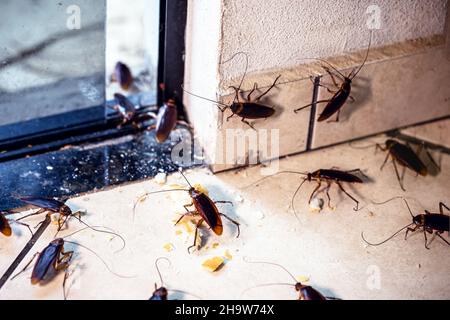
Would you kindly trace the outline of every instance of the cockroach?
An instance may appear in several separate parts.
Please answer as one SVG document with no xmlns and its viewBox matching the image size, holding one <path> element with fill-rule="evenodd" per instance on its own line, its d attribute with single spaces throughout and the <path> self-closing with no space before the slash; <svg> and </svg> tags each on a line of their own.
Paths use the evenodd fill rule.
<svg viewBox="0 0 450 320">
<path fill-rule="evenodd" d="M 168 291 L 164 286 L 164 284 L 162 276 L 160 270 L 158 266 L 158 262 L 163 259 L 169 262 L 170 264 L 170 261 L 166 258 L 158 258 L 155 262 L 155 267 L 158 273 L 160 280 L 161 285 L 162 286 L 158 287 L 155 281 L 155 289 L 152 295 L 149 300 L 155 300 L 160 301 L 167 300 L 168 298 Z"/>
<path fill-rule="evenodd" d="M 254 288 L 272 286 L 289 286 L 294 287 L 299 294 L 298 300 L 316 300 L 320 301 L 329 300 L 340 300 L 333 297 L 326 297 L 316 289 L 311 286 L 303 284 L 296 279 L 291 272 L 289 272 L 286 268 L 279 264 L 270 262 L 265 262 L 249 261 L 244 258 L 244 262 L 255 264 L 263 264 L 272 265 L 278 267 L 282 269 L 293 279 L 295 284 L 289 283 L 281 283 L 265 284 L 256 286 L 245 290 L 244 292 Z"/>
<path fill-rule="evenodd" d="M 327 120 L 335 114 L 337 113 L 336 122 L 339 122 L 340 111 L 349 98 L 353 101 L 356 100 L 351 95 L 352 83 L 353 79 L 358 75 L 366 63 L 368 58 L 372 40 L 372 33 L 371 31 L 367 52 L 364 60 L 360 67 L 353 69 L 347 77 L 328 62 L 322 59 L 314 58 L 314 60 L 317 60 L 327 64 L 332 69 L 337 72 L 336 76 L 343 82 L 339 85 L 334 75 L 328 67 L 323 67 L 325 71 L 329 74 L 337 90 L 338 91 L 331 90 L 322 84 L 319 86 L 325 87 L 329 92 L 334 94 L 331 99 L 321 100 L 294 110 L 295 113 L 319 103 L 328 103 L 318 118 L 318 122 L 322 122 Z"/>
<path fill-rule="evenodd" d="M 170 99 L 159 108 L 158 113 L 154 118 L 156 118 L 156 124 L 149 127 L 148 131 L 155 130 L 156 135 L 156 139 L 158 143 L 162 143 L 166 141 L 172 132 L 178 124 L 189 126 L 186 122 L 177 119 L 178 115 L 177 106 L 175 99 Z"/>
<path fill-rule="evenodd" d="M 12 230 L 9 219 L 6 218 L 6 216 L 12 214 L 8 212 L 4 212 L 0 211 L 0 234 L 1 232 L 4 236 L 9 237 L 12 235 Z M 23 223 L 15 220 L 11 220 L 13 222 L 27 227 L 31 234 L 33 235 L 33 233 L 31 229 L 28 224 Z"/>
<path fill-rule="evenodd" d="M 418 156 L 412 149 L 409 145 L 401 143 L 397 141 L 392 139 L 387 139 L 384 146 L 376 143 L 376 148 L 387 153 L 386 157 L 380 169 L 381 170 L 383 169 L 390 157 L 392 161 L 399 184 L 402 190 L 406 191 L 403 184 L 403 179 L 400 175 L 396 163 L 415 172 L 417 175 L 426 176 L 428 175 L 428 169 Z M 427 152 L 428 155 L 433 163 L 434 161 L 430 154 Z"/>
<path fill-rule="evenodd" d="M 0 231 L 4 236 L 9 237 L 12 235 L 12 230 L 8 220 L 6 217 L 4 212 L 0 212 Z"/>
<path fill-rule="evenodd" d="M 359 174 L 365 177 L 365 174 L 359 169 L 352 170 L 348 171 L 343 171 L 335 169 L 320 169 L 313 172 L 282 171 L 272 175 L 263 178 L 252 184 L 253 185 L 257 184 L 264 180 L 280 174 L 296 174 L 301 175 L 305 177 L 302 182 L 297 189 L 292 198 L 291 204 L 295 214 L 296 214 L 294 203 L 295 198 L 303 184 L 307 181 L 310 182 L 315 180 L 318 184 L 314 190 L 311 194 L 308 203 L 310 204 L 314 196 L 321 186 L 323 181 L 327 182 L 326 193 L 328 200 L 328 207 L 331 208 L 331 199 L 329 194 L 329 190 L 333 182 L 336 183 L 340 190 L 356 203 L 355 211 L 359 211 L 359 201 L 357 200 L 344 189 L 342 183 L 363 183 L 362 179 L 354 174 L 355 173 Z"/>
<path fill-rule="evenodd" d="M 133 77 L 131 72 L 128 66 L 125 64 L 119 61 L 120 62 L 117 62 L 115 66 L 113 75 L 111 80 L 116 81 L 118 82 L 122 89 L 127 90 L 130 88 L 133 82 Z"/>
<path fill-rule="evenodd" d="M 47 281 L 61 271 L 65 272 L 63 283 L 63 290 L 64 298 L 66 301 L 67 295 L 65 287 L 69 274 L 68 269 L 73 256 L 74 251 L 66 251 L 64 247 L 65 243 L 73 244 L 81 247 L 89 251 L 99 258 L 108 270 L 112 273 L 117 276 L 126 278 L 126 276 L 122 276 L 114 273 L 103 259 L 95 252 L 89 248 L 79 243 L 66 240 L 65 239 L 87 229 L 98 228 L 97 226 L 95 227 L 86 227 L 70 234 L 62 238 L 58 238 L 53 240 L 40 252 L 35 253 L 32 258 L 21 271 L 11 278 L 11 281 L 21 274 L 26 271 L 33 261 L 37 258 L 32 271 L 31 280 L 31 284 L 34 285 Z"/>
<path fill-rule="evenodd" d="M 238 87 L 231 86 L 235 93 L 234 101 L 230 105 L 218 102 L 214 100 L 208 99 L 192 93 L 182 88 L 187 93 L 201 99 L 212 102 L 218 106 L 219 110 L 223 113 L 226 109 L 230 109 L 232 113 L 231 115 L 227 117 L 227 121 L 236 115 L 241 118 L 241 121 L 253 129 L 256 130 L 252 124 L 245 119 L 255 120 L 260 119 L 266 119 L 274 115 L 275 111 L 273 107 L 260 103 L 260 100 L 270 92 L 276 85 L 281 75 L 278 76 L 270 87 L 256 98 L 252 99 L 252 95 L 258 88 L 256 82 L 251 90 L 248 94 L 246 98 L 241 97 L 244 101 L 239 100 L 242 92 L 241 87 L 247 71 L 248 65 L 248 57 L 246 54 L 246 68 L 242 79 Z M 228 61 L 232 60 L 237 54 L 245 54 L 241 52 L 234 55 Z"/>
<path fill-rule="evenodd" d="M 165 260 L 170 264 L 172 263 L 167 258 L 161 257 L 155 261 L 155 266 L 158 273 L 160 280 L 161 284 L 160 288 L 155 282 L 155 289 L 152 295 L 149 300 L 159 301 L 163 301 L 168 300 L 168 297 L 169 291 L 174 292 L 182 293 L 183 294 L 187 294 L 200 299 L 198 296 L 189 293 L 184 291 L 171 289 L 169 290 L 164 286 L 164 282 L 159 268 L 158 263 L 161 260 Z"/>
<path fill-rule="evenodd" d="M 81 211 L 74 212 L 63 202 L 55 199 L 36 197 L 23 197 L 18 199 L 33 206 L 35 206 L 41 209 L 34 212 L 19 218 L 15 221 L 19 221 L 28 217 L 42 214 L 47 212 L 47 217 L 55 213 L 59 213 L 60 215 L 58 219 L 58 227 L 57 232 L 55 236 L 61 231 L 63 227 L 68 221 L 72 217 L 77 217 L 77 220 L 84 225 L 90 228 L 94 228 L 88 224 L 81 220 Z M 113 234 L 121 239 L 123 246 L 119 251 L 125 247 L 125 239 L 121 236 L 113 232 L 101 230 L 93 229 L 93 230 L 98 232 L 105 233 Z M 43 223 L 43 221 L 38 224 L 38 225 Z"/>
<path fill-rule="evenodd" d="M 138 203 L 142 202 L 145 198 L 152 194 L 176 191 L 184 191 L 188 193 L 192 200 L 192 202 L 183 206 L 187 213 L 183 214 L 175 224 L 176 225 L 186 216 L 200 216 L 200 220 L 197 222 L 195 231 L 194 244 L 187 249 L 189 253 L 191 248 L 195 248 L 197 244 L 197 238 L 198 230 L 204 222 L 209 226 L 216 235 L 220 236 L 223 232 L 223 226 L 221 216 L 225 217 L 229 221 L 236 225 L 238 233 L 237 238 L 240 236 L 240 224 L 226 215 L 218 211 L 216 204 L 220 203 L 231 204 L 233 203 L 229 201 L 213 201 L 209 196 L 193 187 L 181 170 L 179 174 L 181 174 L 189 185 L 189 189 L 178 189 L 164 190 L 146 193 L 138 198 L 133 209 L 134 213 Z M 194 206 L 195 210 L 191 211 L 187 208 Z"/>
<path fill-rule="evenodd" d="M 371 246 L 378 246 L 383 244 L 387 242 L 392 239 L 401 232 L 406 229 L 405 236 L 406 241 L 409 232 L 415 232 L 422 227 L 425 241 L 425 248 L 429 250 L 428 244 L 427 233 L 436 235 L 444 241 L 448 245 L 450 245 L 450 242 L 443 238 L 441 234 L 445 232 L 449 232 L 450 224 L 450 216 L 444 215 L 443 210 L 445 208 L 450 211 L 449 207 L 448 207 L 442 202 L 439 203 L 439 213 L 431 213 L 425 209 L 424 214 L 419 214 L 414 216 L 407 201 L 404 199 L 406 205 L 412 218 L 412 223 L 411 223 L 397 231 L 391 236 L 385 240 L 379 243 L 374 244 L 367 241 L 364 236 L 363 231 L 361 234 L 363 241 L 367 244 Z"/>
<path fill-rule="evenodd" d="M 136 109 L 134 104 L 125 96 L 119 93 L 114 93 L 114 97 L 116 104 L 110 108 L 116 111 L 120 114 L 122 118 L 122 122 L 121 125 L 123 125 L 131 121 L 132 121 L 136 114 Z"/>
</svg>

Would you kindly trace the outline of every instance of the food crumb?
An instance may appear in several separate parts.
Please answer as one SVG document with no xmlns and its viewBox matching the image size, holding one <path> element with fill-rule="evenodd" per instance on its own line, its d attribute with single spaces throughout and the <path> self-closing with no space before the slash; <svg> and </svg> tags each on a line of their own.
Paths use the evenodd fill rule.
<svg viewBox="0 0 450 320">
<path fill-rule="evenodd" d="M 219 246 L 219 243 L 215 242 L 217 243 L 213 243 L 212 246 L 212 248 L 215 249 Z"/>
<path fill-rule="evenodd" d="M 161 185 L 164 185 L 166 183 L 167 179 L 167 174 L 164 172 L 159 172 L 159 173 L 155 175 L 154 180 L 157 183 Z"/>
<path fill-rule="evenodd" d="M 216 257 L 206 260 L 202 263 L 202 266 L 207 270 L 211 272 L 215 272 L 224 264 L 224 260 L 222 257 L 216 256 Z"/>
<path fill-rule="evenodd" d="M 298 277 L 297 275 L 296 280 L 301 283 L 308 282 L 310 279 L 310 277 L 302 275 L 299 276 Z"/>
<path fill-rule="evenodd" d="M 232 260 L 233 258 L 234 257 L 230 254 L 229 250 L 226 250 L 224 254 L 225 258 L 228 260 Z"/>
<path fill-rule="evenodd" d="M 170 252 L 174 250 L 175 248 L 173 244 L 172 243 L 168 243 L 164 245 L 163 248 L 168 252 Z"/>
<path fill-rule="evenodd" d="M 313 199 L 310 204 L 309 207 L 310 212 L 317 213 L 321 212 L 321 211 L 323 208 L 324 204 L 324 200 L 320 198 L 313 198 Z"/>
</svg>

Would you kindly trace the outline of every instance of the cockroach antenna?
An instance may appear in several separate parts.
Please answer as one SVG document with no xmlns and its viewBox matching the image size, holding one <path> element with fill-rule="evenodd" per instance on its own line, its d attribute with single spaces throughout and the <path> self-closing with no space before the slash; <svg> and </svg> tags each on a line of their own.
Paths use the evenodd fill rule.
<svg viewBox="0 0 450 320">
<path fill-rule="evenodd" d="M 179 168 L 178 172 L 179 170 L 179 172 L 183 177 L 186 181 L 188 183 L 189 187 L 193 189 L 193 187 L 190 183 L 188 179 L 186 177 L 183 172 L 183 169 L 181 168 Z"/>
<path fill-rule="evenodd" d="M 159 257 L 155 262 L 155 267 L 157 271 L 158 275 L 160 279 L 161 287 L 165 286 L 164 285 L 164 283 L 162 275 L 160 271 L 158 263 L 162 260 L 164 260 L 168 262 L 170 267 L 171 265 L 171 263 L 169 259 L 164 257 Z"/>
</svg>

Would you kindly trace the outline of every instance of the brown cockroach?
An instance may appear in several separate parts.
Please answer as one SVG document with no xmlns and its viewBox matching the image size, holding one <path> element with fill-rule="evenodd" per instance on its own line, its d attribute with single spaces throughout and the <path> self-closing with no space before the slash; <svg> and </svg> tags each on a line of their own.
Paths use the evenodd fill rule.
<svg viewBox="0 0 450 320">
<path fill-rule="evenodd" d="M 169 292 L 175 292 L 180 293 L 186 295 L 190 295 L 196 298 L 200 299 L 202 299 L 197 296 L 181 290 L 168 289 L 164 286 L 164 282 L 159 268 L 158 263 L 161 260 L 165 260 L 170 264 L 171 264 L 170 260 L 164 257 L 159 257 L 155 262 L 155 266 L 160 279 L 161 284 L 159 287 L 155 282 L 155 289 L 151 296 L 149 300 L 158 301 L 163 301 L 168 300 L 168 296 Z"/>
<path fill-rule="evenodd" d="M 383 169 L 390 157 L 392 161 L 399 184 L 402 190 L 406 191 L 403 184 L 403 173 L 401 178 L 396 163 L 400 165 L 404 168 L 408 168 L 416 173 L 417 175 L 426 176 L 428 175 L 428 169 L 426 166 L 408 144 L 403 144 L 397 141 L 392 139 L 387 139 L 384 146 L 376 143 L 376 148 L 387 153 L 386 157 L 380 169 L 381 170 Z M 434 160 L 431 156 L 427 150 L 427 153 L 431 161 L 437 166 Z"/>
<path fill-rule="evenodd" d="M 155 289 L 152 295 L 149 300 L 152 300 L 163 301 L 168 299 L 168 290 L 164 287 L 164 283 L 160 270 L 158 266 L 158 262 L 163 259 L 169 262 L 170 265 L 170 261 L 166 258 L 163 257 L 159 258 L 155 261 L 155 267 L 158 273 L 160 280 L 161 285 L 162 286 L 158 287 L 155 281 Z"/>
<path fill-rule="evenodd" d="M 449 232 L 450 224 L 450 216 L 444 215 L 443 210 L 445 208 L 450 211 L 450 208 L 448 207 L 442 202 L 439 203 L 439 213 L 431 213 L 425 209 L 425 213 L 414 216 L 407 201 L 403 199 L 412 218 L 412 223 L 411 223 L 397 231 L 391 236 L 385 240 L 379 243 L 371 243 L 366 240 L 362 231 L 361 236 L 363 240 L 366 244 L 372 246 L 378 246 L 383 244 L 387 242 L 392 239 L 401 232 L 406 229 L 405 236 L 406 241 L 409 232 L 414 232 L 421 228 L 422 228 L 424 236 L 425 242 L 425 248 L 429 250 L 428 244 L 427 233 L 436 235 L 443 240 L 446 244 L 450 245 L 450 242 L 443 238 L 441 234 L 445 232 Z"/>
<path fill-rule="evenodd" d="M 164 190 L 146 193 L 138 198 L 134 205 L 133 212 L 135 211 L 137 204 L 143 201 L 147 197 L 152 194 L 177 191 L 183 191 L 188 192 L 192 200 L 191 203 L 183 206 L 188 213 L 183 214 L 175 224 L 176 225 L 186 216 L 200 216 L 200 220 L 197 222 L 194 237 L 194 244 L 188 248 L 188 252 L 197 246 L 197 238 L 198 230 L 204 222 L 209 226 L 216 235 L 220 236 L 223 232 L 223 226 L 221 216 L 225 217 L 229 221 L 236 225 L 238 231 L 237 238 L 240 234 L 240 224 L 226 215 L 220 212 L 215 204 L 221 203 L 232 204 L 230 201 L 213 201 L 209 196 L 193 187 L 180 169 L 180 173 L 189 185 L 189 189 L 178 189 Z M 191 211 L 187 208 L 194 206 L 195 210 Z"/>
<path fill-rule="evenodd" d="M 248 65 L 248 55 L 243 52 L 239 52 L 232 56 L 233 57 L 226 61 L 229 61 L 239 54 L 245 54 L 246 56 L 246 68 L 242 79 L 238 87 L 230 86 L 235 92 L 235 96 L 233 101 L 230 105 L 226 104 L 194 94 L 186 90 L 182 87 L 183 91 L 195 97 L 212 102 L 217 105 L 219 109 L 222 113 L 226 111 L 226 109 L 230 109 L 232 113 L 231 115 L 227 117 L 227 121 L 236 115 L 241 118 L 241 121 L 253 129 L 256 130 L 252 124 L 245 119 L 253 120 L 262 119 L 267 119 L 275 114 L 275 110 L 273 107 L 260 103 L 260 100 L 270 92 L 276 85 L 281 75 L 279 75 L 268 89 L 254 99 L 250 96 L 258 89 L 256 82 L 244 101 L 239 100 L 242 92 L 241 87 L 247 71 Z"/>
<path fill-rule="evenodd" d="M 65 239 L 87 229 L 92 229 L 102 227 L 102 226 L 89 227 L 89 226 L 72 233 L 64 237 L 53 240 L 40 252 L 35 253 L 30 261 L 25 265 L 23 269 L 11 278 L 11 281 L 21 274 L 26 271 L 33 261 L 37 258 L 32 271 L 31 284 L 34 285 L 47 281 L 55 276 L 58 272 L 63 271 L 65 272 L 64 280 L 62 285 L 64 298 L 66 301 L 67 295 L 66 288 L 66 282 L 69 276 L 68 269 L 73 256 L 74 251 L 66 251 L 64 247 L 65 243 L 69 243 L 83 248 L 89 251 L 99 258 L 108 270 L 111 273 L 119 277 L 128 278 L 128 277 L 119 275 L 112 271 L 106 262 L 93 250 L 79 243 L 66 240 Z"/>
<path fill-rule="evenodd" d="M 111 78 L 112 81 L 117 81 L 123 90 L 129 90 L 133 82 L 133 77 L 129 67 L 125 64 L 119 61 L 115 64 L 114 72 Z"/>
<path fill-rule="evenodd" d="M 310 182 L 315 180 L 318 184 L 314 190 L 311 194 L 308 203 L 310 204 L 314 196 L 321 186 L 323 181 L 327 182 L 326 193 L 328 200 L 328 207 L 331 208 L 331 199 L 329 194 L 329 190 L 333 182 L 336 183 L 340 190 L 356 203 L 355 211 L 359 211 L 359 201 L 357 200 L 344 189 L 342 183 L 363 183 L 362 179 L 354 174 L 352 173 L 358 173 L 365 177 L 364 173 L 359 169 L 352 170 L 348 171 L 343 171 L 335 169 L 320 169 L 313 172 L 282 171 L 272 175 L 263 178 L 250 185 L 254 185 L 257 184 L 266 179 L 282 174 L 295 174 L 305 176 L 305 177 L 295 192 L 292 198 L 291 205 L 293 209 L 295 214 L 296 214 L 294 203 L 295 198 L 302 186 L 306 181 Z"/>
<path fill-rule="evenodd" d="M 45 213 L 49 216 L 55 213 L 59 213 L 58 223 L 58 227 L 57 232 L 55 236 L 61 231 L 64 225 L 68 222 L 71 217 L 76 217 L 79 222 L 83 224 L 87 227 L 92 228 L 90 225 L 81 220 L 81 215 L 82 211 L 73 212 L 64 202 L 54 199 L 39 197 L 23 197 L 18 199 L 26 203 L 34 206 L 40 208 L 40 209 L 34 212 L 19 218 L 20 219 L 16 219 L 16 223 L 31 216 L 39 215 Z M 115 233 L 107 231 L 101 230 L 92 230 L 103 233 L 111 233 L 120 238 L 123 244 L 122 248 L 119 251 L 125 247 L 125 239 L 121 236 Z M 43 224 L 44 220 L 37 225 Z"/>
<path fill-rule="evenodd" d="M 175 99 L 170 99 L 160 107 L 157 115 L 153 116 L 156 120 L 156 124 L 149 127 L 148 131 L 155 130 L 156 139 L 158 143 L 162 143 L 166 141 L 170 135 L 172 131 L 176 128 L 177 124 L 180 124 L 189 127 L 189 125 L 184 121 L 178 120 L 178 116 L 177 105 Z"/>
<path fill-rule="evenodd" d="M 371 31 L 367 52 L 363 63 L 357 68 L 355 68 L 346 76 L 325 60 L 316 58 L 312 58 L 326 64 L 337 73 L 336 76 L 343 82 L 339 85 L 334 75 L 328 67 L 323 67 L 325 71 L 329 74 L 335 86 L 338 90 L 337 91 L 331 90 L 322 84 L 319 86 L 325 87 L 329 92 L 334 94 L 331 99 L 320 100 L 297 109 L 293 111 L 297 113 L 304 109 L 320 103 L 328 103 L 318 118 L 318 122 L 322 122 L 327 120 L 335 114 L 337 113 L 336 122 L 339 122 L 340 111 L 349 98 L 353 101 L 356 100 L 351 95 L 352 83 L 353 79 L 358 75 L 366 63 L 368 58 L 372 40 L 372 33 Z"/>
<path fill-rule="evenodd" d="M 121 126 L 129 122 L 130 122 L 135 118 L 136 114 L 136 108 L 134 104 L 125 96 L 119 93 L 114 93 L 114 97 L 116 104 L 110 108 L 116 111 L 120 114 L 122 118 L 122 123 L 118 126 Z"/>
<path fill-rule="evenodd" d="M 13 214 L 12 213 L 0 211 L 0 231 L 4 236 L 9 237 L 12 235 L 12 229 L 10 223 L 11 222 L 27 227 L 31 234 L 32 235 L 34 234 L 29 226 L 29 225 L 16 220 L 10 220 L 5 216 L 9 215 Z"/>
<path fill-rule="evenodd" d="M 286 268 L 279 264 L 270 262 L 260 261 L 248 261 L 245 257 L 244 259 L 245 262 L 255 264 L 263 264 L 272 265 L 278 267 L 282 269 L 293 279 L 295 284 L 289 283 L 275 283 L 259 285 L 245 290 L 244 292 L 256 288 L 272 286 L 287 286 L 294 287 L 299 294 L 298 300 L 322 301 L 327 300 L 340 300 L 333 297 L 326 297 L 316 289 L 311 286 L 303 284 L 296 279 L 291 272 L 289 272 Z"/>
</svg>

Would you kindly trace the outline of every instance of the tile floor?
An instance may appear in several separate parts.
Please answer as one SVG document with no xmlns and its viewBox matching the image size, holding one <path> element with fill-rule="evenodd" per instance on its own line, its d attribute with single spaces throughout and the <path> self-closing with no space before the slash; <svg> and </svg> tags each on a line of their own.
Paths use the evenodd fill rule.
<svg viewBox="0 0 450 320">
<path fill-rule="evenodd" d="M 374 242 L 384 239 L 412 220 L 402 200 L 395 200 L 384 205 L 371 204 L 399 196 L 406 197 L 415 215 L 426 209 L 437 213 L 439 201 L 450 203 L 448 183 L 450 176 L 450 156 L 445 153 L 432 153 L 441 164 L 440 174 L 420 178 L 407 171 L 405 177 L 406 193 L 400 189 L 391 164 L 380 170 L 385 154 L 381 152 L 375 153 L 374 143 L 383 141 L 386 137 L 382 136 L 355 143 L 351 146 L 347 144 L 283 159 L 279 162 L 280 170 L 312 171 L 321 168 L 339 167 L 344 170 L 359 168 L 370 178 L 368 183 L 348 187 L 348 191 L 360 200 L 362 209 L 358 212 L 353 212 L 354 203 L 332 186 L 331 197 L 335 211 L 326 208 L 319 213 L 310 212 L 307 202 L 315 183 L 305 183 L 295 200 L 298 220 L 290 207 L 291 198 L 300 181 L 299 176 L 288 174 L 271 178 L 256 186 L 247 186 L 261 178 L 261 166 L 213 175 L 206 168 L 187 171 L 188 179 L 207 188 L 211 197 L 216 200 L 231 200 L 235 206 L 219 205 L 221 211 L 241 223 L 241 235 L 238 239 L 234 224 L 224 222 L 224 234 L 219 238 L 206 229 L 201 229 L 202 249 L 188 255 L 187 249 L 193 241 L 193 226 L 186 222 L 174 228 L 174 221 L 184 210 L 182 205 L 190 201 L 184 192 L 173 192 L 152 195 L 145 201 L 139 203 L 133 218 L 133 205 L 138 197 L 147 191 L 164 190 L 177 185 L 187 185 L 178 173 L 171 175 L 164 185 L 153 179 L 83 196 L 69 200 L 70 207 L 86 209 L 84 221 L 92 225 L 109 227 L 122 235 L 126 240 L 126 248 L 118 253 L 122 242 L 109 235 L 86 230 L 67 239 L 87 246 L 101 256 L 107 267 L 93 254 L 84 248 L 66 244 L 76 251 L 67 284 L 68 299 L 148 299 L 159 279 L 154 262 L 159 257 L 167 257 L 171 264 L 161 261 L 160 268 L 167 288 L 188 292 L 188 294 L 172 293 L 169 298 L 178 299 L 199 297 L 205 299 L 297 299 L 295 289 L 285 286 L 250 288 L 261 284 L 293 282 L 288 274 L 274 266 L 247 263 L 243 259 L 275 262 L 284 265 L 295 277 L 308 278 L 308 282 L 326 295 L 344 299 L 450 299 L 450 279 L 448 272 L 450 265 L 449 246 L 437 237 L 430 245 L 430 250 L 425 250 L 423 235 L 418 232 L 405 241 L 402 233 L 383 246 L 369 247 L 361 240 L 361 231 Z M 62 272 L 45 285 L 31 286 L 29 270 L 12 281 L 8 281 L 0 291 L 0 299 L 62 299 Z M 4 271 L 29 237 L 25 229 L 11 238 L 0 237 L 0 272 Z M 45 247 L 54 237 L 56 226 L 51 225 L 17 269 L 22 268 L 35 252 Z M 215 256 L 228 257 L 220 270 L 212 273 L 201 267 L 204 261 Z M 74 219 L 62 236 L 82 227 Z M 31 225 L 40 220 L 32 218 Z M 364 146 L 373 146 L 367 149 L 359 149 Z M 450 145 L 448 135 L 445 144 Z M 327 198 L 321 192 L 319 198 Z"/>
</svg>

